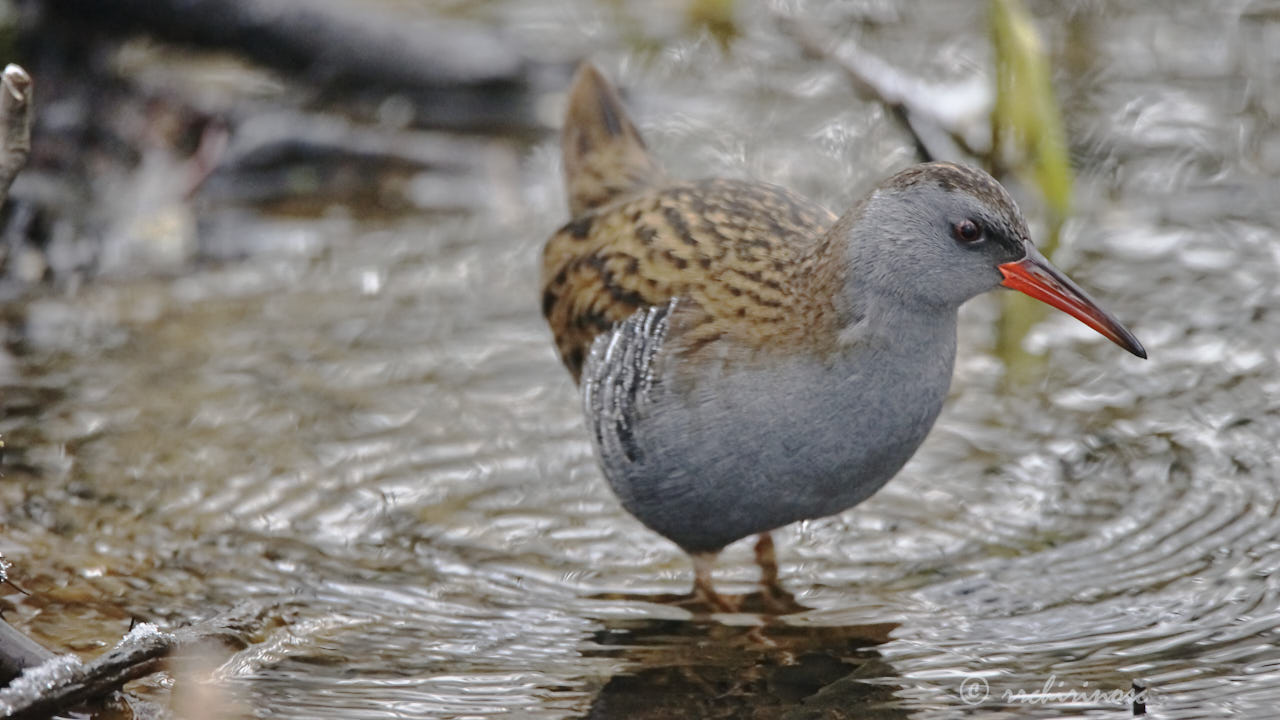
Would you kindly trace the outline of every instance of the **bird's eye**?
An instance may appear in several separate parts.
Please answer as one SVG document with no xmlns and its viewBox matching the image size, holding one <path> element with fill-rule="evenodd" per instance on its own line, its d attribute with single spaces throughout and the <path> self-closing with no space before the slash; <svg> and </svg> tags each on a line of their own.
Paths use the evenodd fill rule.
<svg viewBox="0 0 1280 720">
<path fill-rule="evenodd" d="M 958 222 L 953 225 L 953 233 L 956 239 L 963 243 L 974 243 L 982 238 L 982 232 L 978 224 L 971 220 L 967 219 Z"/>
</svg>

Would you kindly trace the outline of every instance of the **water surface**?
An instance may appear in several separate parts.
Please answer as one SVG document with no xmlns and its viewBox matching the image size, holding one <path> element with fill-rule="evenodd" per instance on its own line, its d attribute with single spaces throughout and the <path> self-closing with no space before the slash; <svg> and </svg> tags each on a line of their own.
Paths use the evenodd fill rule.
<svg viewBox="0 0 1280 720">
<path fill-rule="evenodd" d="M 31 597 L 9 596 L 6 617 L 45 642 L 92 656 L 127 631 L 131 617 L 167 624 L 217 611 L 244 597 L 284 602 L 288 624 L 222 666 L 230 711 L 270 718 L 509 717 L 1122 717 L 1133 705 L 1108 693 L 1144 688 L 1152 717 L 1264 717 L 1280 703 L 1276 440 L 1280 433 L 1280 245 L 1275 237 L 1280 16 L 1260 5 L 1037 3 L 1078 168 L 1077 207 L 1056 260 L 1137 332 L 1152 359 L 1131 358 L 1066 317 L 1050 316 L 1026 341 L 1047 356 L 1034 384 L 1008 388 L 990 348 L 996 303 L 983 298 L 965 309 L 954 394 L 923 450 L 883 492 L 852 511 L 778 532 L 783 581 L 811 611 L 761 625 L 758 617 L 694 618 L 680 608 L 612 597 L 685 592 L 692 578 L 686 557 L 621 511 L 593 463 L 572 382 L 556 360 L 535 299 L 540 244 L 565 217 L 553 132 L 534 142 L 488 138 L 498 162 L 469 209 L 447 214 L 385 216 L 348 207 L 300 217 L 226 206 L 205 209 L 220 231 L 254 239 L 249 255 L 162 277 L 102 279 L 6 306 L 12 342 L 3 366 L 3 434 L 10 451 L 0 495 L 3 550 Z M 629 46 L 603 2 L 488 2 L 473 11 L 501 24 L 522 44 L 551 56 L 590 54 L 623 85 L 650 145 L 675 175 L 749 177 L 791 186 L 838 210 L 912 157 L 909 143 L 880 108 L 856 99 L 837 70 L 803 56 L 765 19 L 748 19 L 730 57 L 713 42 L 678 36 L 656 54 Z M 953 79 L 990 68 L 980 3 L 806 3 L 805 12 L 829 30 L 924 78 Z M 755 574 L 746 543 L 724 553 L 717 578 L 731 592 L 750 591 Z M 139 692 L 163 702 L 169 684 L 153 678 Z M 665 33 L 667 25 L 644 15 L 645 32 Z M 562 96 L 542 99 L 552 123 Z M 1047 690 L 1078 695 L 1024 698 Z"/>
</svg>

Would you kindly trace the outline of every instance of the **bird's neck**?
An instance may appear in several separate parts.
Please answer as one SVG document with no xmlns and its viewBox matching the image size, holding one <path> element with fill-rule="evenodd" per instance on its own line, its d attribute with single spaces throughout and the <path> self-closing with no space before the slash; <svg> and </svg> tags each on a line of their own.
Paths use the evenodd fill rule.
<svg viewBox="0 0 1280 720">
<path fill-rule="evenodd" d="M 824 329 L 833 341 L 823 345 L 837 350 L 871 342 L 881 350 L 936 348 L 938 352 L 954 353 L 958 306 L 938 305 L 910 292 L 886 256 L 884 244 L 859 232 L 858 213 L 856 209 L 841 218 L 798 265 L 796 284 L 802 288 L 801 297 L 822 299 L 824 314 L 829 320 Z"/>
</svg>

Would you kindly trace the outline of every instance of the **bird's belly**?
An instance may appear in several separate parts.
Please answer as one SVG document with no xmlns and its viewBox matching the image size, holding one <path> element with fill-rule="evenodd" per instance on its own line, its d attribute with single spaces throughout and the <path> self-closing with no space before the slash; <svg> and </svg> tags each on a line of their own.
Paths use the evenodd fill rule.
<svg viewBox="0 0 1280 720">
<path fill-rule="evenodd" d="M 796 366 L 779 369 L 748 369 L 718 376 L 715 381 L 657 395 L 634 429 L 639 452 L 632 460 L 606 471 L 624 506 L 646 524 L 691 552 L 716 550 L 733 540 L 801 520 L 831 515 L 861 502 L 882 487 L 914 453 L 935 421 L 950 383 L 950 358 L 934 367 L 907 367 L 892 363 L 862 363 L 860 367 Z"/>
</svg>

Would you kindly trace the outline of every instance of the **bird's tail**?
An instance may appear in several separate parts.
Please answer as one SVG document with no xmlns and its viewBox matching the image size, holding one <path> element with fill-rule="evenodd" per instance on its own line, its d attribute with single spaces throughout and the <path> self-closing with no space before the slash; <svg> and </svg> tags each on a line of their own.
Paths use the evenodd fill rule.
<svg viewBox="0 0 1280 720">
<path fill-rule="evenodd" d="M 576 72 L 570 92 L 562 135 L 562 148 L 566 187 L 571 216 L 576 217 L 585 212 L 642 189 L 662 184 L 666 176 L 649 153 L 638 131 L 627 115 L 616 91 L 591 63 L 583 62 Z"/>
</svg>

